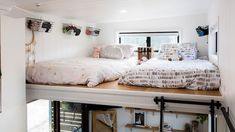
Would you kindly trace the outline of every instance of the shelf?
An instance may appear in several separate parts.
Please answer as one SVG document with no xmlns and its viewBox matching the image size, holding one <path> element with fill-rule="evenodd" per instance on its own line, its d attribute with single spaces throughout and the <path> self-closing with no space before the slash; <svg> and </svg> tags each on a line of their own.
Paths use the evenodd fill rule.
<svg viewBox="0 0 235 132">
<path fill-rule="evenodd" d="M 159 127 L 155 126 L 142 126 L 130 124 L 127 124 L 126 127 L 128 128 L 132 128 L 130 129 L 134 128 L 139 129 L 152 130 L 154 132 L 154 131 L 158 131 L 159 129 Z"/>
<path fill-rule="evenodd" d="M 173 131 L 171 132 L 186 132 L 183 130 L 179 130 L 173 129 Z"/>
<path fill-rule="evenodd" d="M 126 127 L 126 128 L 130 128 L 130 129 L 134 128 L 139 129 L 150 130 L 154 132 L 159 130 L 159 127 L 157 126 L 140 126 L 131 124 L 127 124 Z M 181 130 L 173 129 L 172 132 L 184 132 L 184 130 Z"/>
</svg>

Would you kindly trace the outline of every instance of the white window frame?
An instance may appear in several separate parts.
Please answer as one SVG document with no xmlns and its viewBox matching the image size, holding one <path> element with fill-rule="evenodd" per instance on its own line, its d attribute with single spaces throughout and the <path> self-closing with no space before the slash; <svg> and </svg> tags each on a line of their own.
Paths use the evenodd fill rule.
<svg viewBox="0 0 235 132">
<path fill-rule="evenodd" d="M 164 33 L 164 35 L 167 34 L 177 34 L 178 36 L 178 43 L 181 43 L 182 41 L 182 35 L 181 30 L 177 29 L 177 30 L 175 29 L 173 30 L 157 30 L 151 31 L 153 30 L 149 31 L 120 31 L 116 33 L 116 38 L 115 43 L 117 44 L 121 44 L 120 41 L 120 36 L 125 35 L 125 36 L 130 35 L 145 36 L 157 35 L 162 36 Z M 146 47 L 150 47 L 147 45 L 146 43 Z M 151 43 L 150 46 L 151 48 Z"/>
</svg>

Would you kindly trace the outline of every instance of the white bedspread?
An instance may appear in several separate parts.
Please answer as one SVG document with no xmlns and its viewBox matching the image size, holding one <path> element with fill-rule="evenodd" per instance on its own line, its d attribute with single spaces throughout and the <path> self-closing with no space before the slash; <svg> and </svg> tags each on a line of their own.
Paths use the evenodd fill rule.
<svg viewBox="0 0 235 132">
<path fill-rule="evenodd" d="M 140 86 L 156 87 L 165 88 L 186 88 L 196 90 L 207 90 L 218 89 L 220 86 L 220 74 L 218 68 L 210 62 L 205 60 L 178 61 L 173 61 L 159 60 L 154 58 L 143 64 L 132 69 L 127 71 L 119 80 L 119 84 L 124 84 Z"/>
<path fill-rule="evenodd" d="M 47 84 L 67 84 L 74 85 L 83 84 L 87 84 L 88 87 L 93 87 L 104 81 L 112 81 L 117 79 L 127 70 L 132 67 L 136 65 L 136 58 L 132 58 L 123 60 L 118 60 L 110 59 L 98 58 L 100 59 L 87 57 L 85 58 L 81 58 L 63 59 L 51 61 L 44 62 L 40 62 L 27 68 L 27 72 L 26 77 L 28 82 L 32 83 Z"/>
</svg>

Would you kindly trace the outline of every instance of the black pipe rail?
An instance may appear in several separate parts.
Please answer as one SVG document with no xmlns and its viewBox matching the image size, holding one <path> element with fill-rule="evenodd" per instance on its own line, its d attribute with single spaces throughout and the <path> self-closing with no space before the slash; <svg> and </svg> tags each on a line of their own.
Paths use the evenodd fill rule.
<svg viewBox="0 0 235 132">
<path fill-rule="evenodd" d="M 211 100 L 211 102 L 204 102 L 192 101 L 176 100 L 170 99 L 166 99 L 162 96 L 162 97 L 158 98 L 160 97 L 155 97 L 154 100 L 155 103 L 158 104 L 160 103 L 160 132 L 163 132 L 163 126 L 164 118 L 163 116 L 165 108 L 165 103 L 173 103 L 184 104 L 195 105 L 199 105 L 208 106 L 210 108 L 211 122 L 211 132 L 215 132 L 215 119 L 214 121 L 215 113 L 215 108 L 219 109 L 221 107 L 221 103 L 218 101 Z"/>
<path fill-rule="evenodd" d="M 58 101 L 54 101 L 53 104 L 53 109 L 54 113 L 53 111 L 54 117 L 53 115 L 54 121 L 53 119 L 54 123 L 54 128 L 53 126 L 54 132 L 60 132 L 60 102 Z"/>
<path fill-rule="evenodd" d="M 221 110 L 227 124 L 230 131 L 231 132 L 235 132 L 235 129 L 230 119 L 229 114 L 226 110 L 225 107 L 221 107 Z"/>
<path fill-rule="evenodd" d="M 163 132 L 163 127 L 164 117 L 163 113 L 165 109 L 165 103 L 176 103 L 181 104 L 198 105 L 209 106 L 210 110 L 211 120 L 211 132 L 215 132 L 215 108 L 219 109 L 221 110 L 227 124 L 230 131 L 231 132 L 235 132 L 235 129 L 232 122 L 229 117 L 229 112 L 226 111 L 225 107 L 220 107 L 223 105 L 218 101 L 211 100 L 211 102 L 204 102 L 192 101 L 176 100 L 170 99 L 166 99 L 162 96 L 163 97 L 156 97 L 154 98 L 154 102 L 159 105 L 160 102 L 160 132 Z"/>
</svg>

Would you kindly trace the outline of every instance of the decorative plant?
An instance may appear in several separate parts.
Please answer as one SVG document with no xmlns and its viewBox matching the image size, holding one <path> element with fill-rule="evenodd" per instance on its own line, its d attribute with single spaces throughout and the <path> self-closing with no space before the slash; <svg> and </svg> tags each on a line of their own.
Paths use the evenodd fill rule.
<svg viewBox="0 0 235 132">
<path fill-rule="evenodd" d="M 185 132 L 191 132 L 191 125 L 188 123 L 186 123 L 185 126 Z"/>
<path fill-rule="evenodd" d="M 192 132 L 199 132 L 199 129 L 198 131 L 199 127 L 199 121 L 195 120 L 193 120 L 191 124 L 192 124 Z"/>
<path fill-rule="evenodd" d="M 208 118 L 208 115 L 202 114 L 198 114 L 196 118 L 202 125 Z"/>
<path fill-rule="evenodd" d="M 78 112 L 80 108 L 80 105 L 76 103 L 74 103 L 62 102 L 61 105 L 62 111 L 74 112 Z"/>
</svg>

